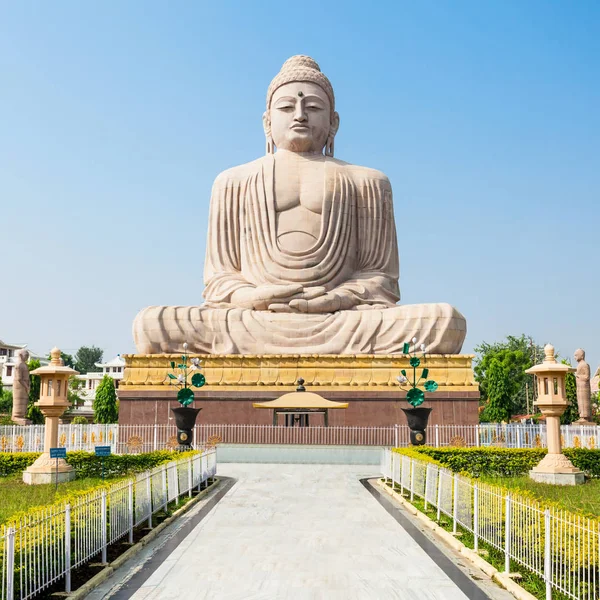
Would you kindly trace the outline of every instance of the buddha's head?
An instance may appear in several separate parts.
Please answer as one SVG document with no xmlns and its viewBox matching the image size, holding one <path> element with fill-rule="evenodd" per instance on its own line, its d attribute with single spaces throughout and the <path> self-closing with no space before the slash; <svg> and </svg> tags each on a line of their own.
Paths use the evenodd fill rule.
<svg viewBox="0 0 600 600">
<path fill-rule="evenodd" d="M 326 155 L 333 156 L 334 141 L 339 125 L 339 116 L 335 109 L 335 100 L 332 85 L 321 71 L 318 64 L 310 57 L 298 55 L 288 59 L 270 85 L 267 94 L 267 109 L 263 116 L 263 122 L 267 143 L 267 152 L 272 153 L 275 147 L 296 152 L 322 152 L 324 148 Z"/>
<path fill-rule="evenodd" d="M 17 357 L 21 363 L 22 362 L 27 363 L 29 359 L 29 353 L 26 349 L 22 349 L 17 352 Z"/>
<path fill-rule="evenodd" d="M 580 348 L 576 350 L 574 354 L 574 357 L 577 362 L 579 362 L 585 359 L 585 351 L 582 349 Z"/>
</svg>

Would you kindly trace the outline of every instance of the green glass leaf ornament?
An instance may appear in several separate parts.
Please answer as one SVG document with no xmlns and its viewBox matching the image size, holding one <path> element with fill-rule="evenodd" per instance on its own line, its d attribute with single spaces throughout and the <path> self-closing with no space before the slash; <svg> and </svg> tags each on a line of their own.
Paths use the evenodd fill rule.
<svg viewBox="0 0 600 600">
<path fill-rule="evenodd" d="M 196 387 L 200 387 L 204 386 L 206 382 L 205 377 L 202 373 L 196 373 L 192 376 L 191 381 L 192 385 Z"/>
<path fill-rule="evenodd" d="M 177 395 L 178 402 L 184 406 L 187 406 L 193 402 L 194 396 L 193 391 L 189 388 L 185 388 L 180 389 Z"/>
<path fill-rule="evenodd" d="M 429 369 L 428 368 L 424 368 L 422 374 L 421 373 L 421 378 L 425 379 L 427 378 L 429 373 Z"/>
<path fill-rule="evenodd" d="M 420 366 L 420 360 L 418 357 L 414 356 L 412 358 L 411 356 L 409 363 L 412 366 L 410 367 L 415 367 L 415 368 Z"/>
<path fill-rule="evenodd" d="M 177 379 L 175 375 L 170 373 L 166 374 L 168 375 L 169 379 L 174 380 L 176 380 Z"/>
<path fill-rule="evenodd" d="M 424 393 L 421 389 L 417 388 L 413 388 L 407 392 L 407 400 L 413 407 L 417 407 L 424 402 Z"/>
<path fill-rule="evenodd" d="M 402 369 L 404 370 L 401 370 L 401 374 L 405 377 L 407 377 L 407 375 L 406 370 Z"/>
<path fill-rule="evenodd" d="M 427 392 L 434 392 L 438 389 L 438 385 L 435 381 L 431 380 L 429 380 L 424 383 L 424 387 Z"/>
<path fill-rule="evenodd" d="M 176 368 L 182 369 L 186 369 L 186 365 L 184 364 L 180 364 L 176 366 L 178 367 Z"/>
<path fill-rule="evenodd" d="M 175 369 L 175 363 L 176 362 L 172 361 L 170 363 L 172 369 Z"/>
<path fill-rule="evenodd" d="M 403 346 L 403 352 L 404 354 L 408 354 L 410 350 L 410 344 L 408 343 L 404 343 Z"/>
</svg>

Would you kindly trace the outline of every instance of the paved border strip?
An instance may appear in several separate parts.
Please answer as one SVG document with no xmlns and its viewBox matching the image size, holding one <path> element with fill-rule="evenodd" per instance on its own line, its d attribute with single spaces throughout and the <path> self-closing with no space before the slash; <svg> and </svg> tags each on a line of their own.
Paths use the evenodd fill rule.
<svg viewBox="0 0 600 600">
<path fill-rule="evenodd" d="M 185 538 L 208 514 L 230 489 L 237 480 L 228 477 L 216 476 L 215 483 L 204 490 L 153 529 L 137 543 L 117 558 L 95 576 L 72 593 L 68 595 L 69 600 L 82 600 L 97 587 L 117 572 L 127 561 L 135 556 L 146 546 L 155 539 L 171 524 L 179 517 L 190 510 L 201 500 L 212 491 L 214 494 L 206 504 L 199 510 L 197 515 L 192 518 L 175 533 L 170 540 L 157 550 L 144 564 L 141 569 L 130 578 L 111 598 L 122 600 L 129 598 L 139 589 L 150 576 L 156 567 L 151 565 L 158 558 L 161 562 L 166 559 Z"/>
<path fill-rule="evenodd" d="M 472 580 L 462 571 L 429 539 L 405 516 L 400 512 L 395 504 L 370 482 L 370 478 L 364 478 L 360 480 L 363 485 L 412 538 L 463 593 L 471 600 L 491 600 L 489 596 Z"/>
<path fill-rule="evenodd" d="M 426 515 L 420 511 L 390 487 L 384 484 L 382 480 L 377 480 L 377 488 L 379 492 L 384 491 L 389 495 L 396 499 L 402 506 L 412 514 L 435 534 L 443 540 L 452 548 L 463 556 L 475 566 L 485 573 L 496 583 L 502 587 L 519 600 L 538 600 L 534 596 L 514 581 L 511 576 L 499 571 L 473 550 L 467 547 L 455 537 L 438 525 Z"/>
</svg>

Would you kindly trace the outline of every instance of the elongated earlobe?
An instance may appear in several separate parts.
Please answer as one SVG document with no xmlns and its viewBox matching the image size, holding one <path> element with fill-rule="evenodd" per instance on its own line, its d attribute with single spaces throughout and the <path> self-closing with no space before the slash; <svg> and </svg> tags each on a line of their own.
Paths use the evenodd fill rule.
<svg viewBox="0 0 600 600">
<path fill-rule="evenodd" d="M 334 139 L 339 127 L 340 120 L 338 112 L 334 112 L 331 122 L 330 129 L 325 148 L 325 155 L 329 157 L 334 157 Z"/>
<path fill-rule="evenodd" d="M 274 143 L 272 137 L 267 135 L 266 138 L 266 154 L 274 154 Z"/>
</svg>

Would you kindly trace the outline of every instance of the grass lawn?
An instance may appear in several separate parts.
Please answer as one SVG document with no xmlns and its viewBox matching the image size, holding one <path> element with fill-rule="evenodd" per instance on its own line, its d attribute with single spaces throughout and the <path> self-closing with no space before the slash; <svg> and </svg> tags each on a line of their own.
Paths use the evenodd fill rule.
<svg viewBox="0 0 600 600">
<path fill-rule="evenodd" d="M 66 483 L 59 484 L 57 494 L 55 484 L 33 485 L 27 485 L 23 483 L 21 474 L 0 478 L 0 524 L 8 520 L 13 514 L 35 507 L 52 504 L 63 496 L 71 492 L 88 490 L 102 484 L 102 478 L 87 478 L 79 479 Z M 105 479 L 106 482 L 114 482 L 121 478 Z"/>
<path fill-rule="evenodd" d="M 492 484 L 500 485 L 510 488 L 517 488 L 529 492 L 541 501 L 548 500 L 558 503 L 567 510 L 583 512 L 596 518 L 600 517 L 600 479 L 588 479 L 585 484 L 574 486 L 560 486 L 535 482 L 527 476 L 520 477 L 480 477 L 481 481 Z"/>
</svg>

